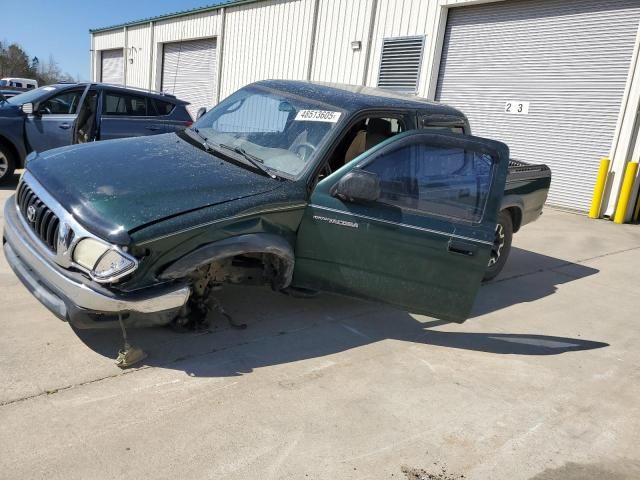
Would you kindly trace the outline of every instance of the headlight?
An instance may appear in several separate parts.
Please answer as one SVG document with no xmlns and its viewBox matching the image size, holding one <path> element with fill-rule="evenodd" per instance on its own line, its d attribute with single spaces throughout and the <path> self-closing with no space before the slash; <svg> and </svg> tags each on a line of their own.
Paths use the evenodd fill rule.
<svg viewBox="0 0 640 480">
<path fill-rule="evenodd" d="M 97 281 L 107 281 L 123 275 L 136 268 L 137 265 L 136 260 L 113 247 L 91 238 L 85 238 L 78 243 L 73 252 L 73 259 L 75 263 L 89 271 L 93 279 Z"/>
</svg>

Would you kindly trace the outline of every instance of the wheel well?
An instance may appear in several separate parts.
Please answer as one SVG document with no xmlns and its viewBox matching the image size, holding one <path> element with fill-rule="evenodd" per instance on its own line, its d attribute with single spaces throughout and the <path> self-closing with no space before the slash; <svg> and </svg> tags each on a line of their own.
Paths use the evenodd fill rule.
<svg viewBox="0 0 640 480">
<path fill-rule="evenodd" d="M 512 221 L 513 229 L 514 233 L 518 231 L 521 225 L 522 219 L 522 211 L 519 207 L 514 206 L 504 209 L 510 216 Z"/>
<path fill-rule="evenodd" d="M 23 165 L 19 154 L 15 146 L 9 140 L 2 136 L 0 136 L 0 145 L 8 149 L 13 156 L 15 163 L 16 168 L 21 168 Z"/>
</svg>

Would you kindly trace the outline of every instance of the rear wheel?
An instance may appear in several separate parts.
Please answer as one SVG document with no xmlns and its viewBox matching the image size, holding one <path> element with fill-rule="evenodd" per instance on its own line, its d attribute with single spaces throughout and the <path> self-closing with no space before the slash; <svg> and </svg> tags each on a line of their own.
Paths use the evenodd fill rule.
<svg viewBox="0 0 640 480">
<path fill-rule="evenodd" d="M 503 211 L 499 213 L 498 223 L 496 226 L 494 241 L 492 247 L 488 267 L 483 278 L 484 282 L 494 279 L 500 273 L 504 266 L 509 255 L 511 247 L 513 232 L 513 224 L 511 216 L 508 211 Z"/>
<path fill-rule="evenodd" d="M 7 148 L 4 145 L 0 144 L 0 184 L 6 183 L 10 179 L 11 179 L 15 170 L 15 160 L 12 152 Z"/>
</svg>

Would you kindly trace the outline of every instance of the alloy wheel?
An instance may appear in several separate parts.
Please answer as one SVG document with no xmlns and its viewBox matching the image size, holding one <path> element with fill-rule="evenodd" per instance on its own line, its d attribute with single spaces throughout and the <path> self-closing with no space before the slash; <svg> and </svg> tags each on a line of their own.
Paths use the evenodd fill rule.
<svg viewBox="0 0 640 480">
<path fill-rule="evenodd" d="M 6 156 L 1 152 L 0 153 L 0 178 L 4 177 L 6 174 L 9 168 L 9 162 Z"/>
</svg>

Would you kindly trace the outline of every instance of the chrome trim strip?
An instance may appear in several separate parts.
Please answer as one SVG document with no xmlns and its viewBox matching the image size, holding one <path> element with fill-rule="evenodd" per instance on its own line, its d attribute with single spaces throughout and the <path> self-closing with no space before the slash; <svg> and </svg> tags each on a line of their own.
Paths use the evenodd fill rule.
<svg viewBox="0 0 640 480">
<path fill-rule="evenodd" d="M 4 236 L 7 242 L 4 248 L 8 252 L 7 259 L 29 270 L 29 282 L 32 286 L 41 283 L 31 272 L 36 272 L 40 278 L 71 300 L 79 307 L 84 309 L 101 312 L 121 312 L 126 311 L 144 313 L 154 313 L 179 308 L 185 304 L 190 294 L 190 287 L 184 286 L 157 296 L 150 296 L 132 299 L 112 297 L 96 291 L 89 286 L 67 277 L 54 268 L 51 263 L 27 242 L 21 240 L 19 227 L 15 223 L 15 217 L 8 210 L 13 207 L 8 201 L 5 207 L 5 220 Z"/>
<path fill-rule="evenodd" d="M 305 203 L 297 204 L 276 208 L 272 208 L 254 211 L 252 212 L 227 217 L 203 223 L 174 232 L 137 243 L 137 245 L 143 245 L 167 238 L 194 230 L 199 228 L 224 222 L 257 215 L 280 212 L 304 208 L 308 205 Z"/>
<path fill-rule="evenodd" d="M 361 218 L 367 220 L 416 230 L 448 237 L 451 237 L 459 239 L 487 245 L 493 245 L 492 241 L 485 241 L 474 238 L 459 235 L 452 233 L 448 233 L 436 230 L 386 220 L 345 211 L 322 206 L 314 204 L 309 205 L 318 209 L 353 217 Z"/>
<path fill-rule="evenodd" d="M 38 197 L 58 218 L 60 222 L 59 233 L 59 239 L 63 238 L 64 231 L 69 228 L 75 233 L 72 242 L 61 250 L 60 242 L 55 253 L 44 247 L 40 253 L 44 254 L 48 259 L 64 268 L 74 268 L 86 274 L 94 281 L 101 284 L 112 283 L 125 276 L 130 274 L 138 268 L 138 260 L 124 251 L 118 246 L 107 242 L 88 231 L 77 222 L 69 212 L 62 207 L 59 203 L 33 176 L 29 171 L 25 171 L 19 183 L 26 183 Z M 91 238 L 103 244 L 110 249 L 115 251 L 134 263 L 132 267 L 116 275 L 103 279 L 95 277 L 91 271 L 73 261 L 73 251 L 79 242 L 86 238 Z M 19 209 L 17 202 L 13 202 L 19 219 L 23 227 L 35 245 L 42 245 L 42 241 L 27 223 Z"/>
</svg>

